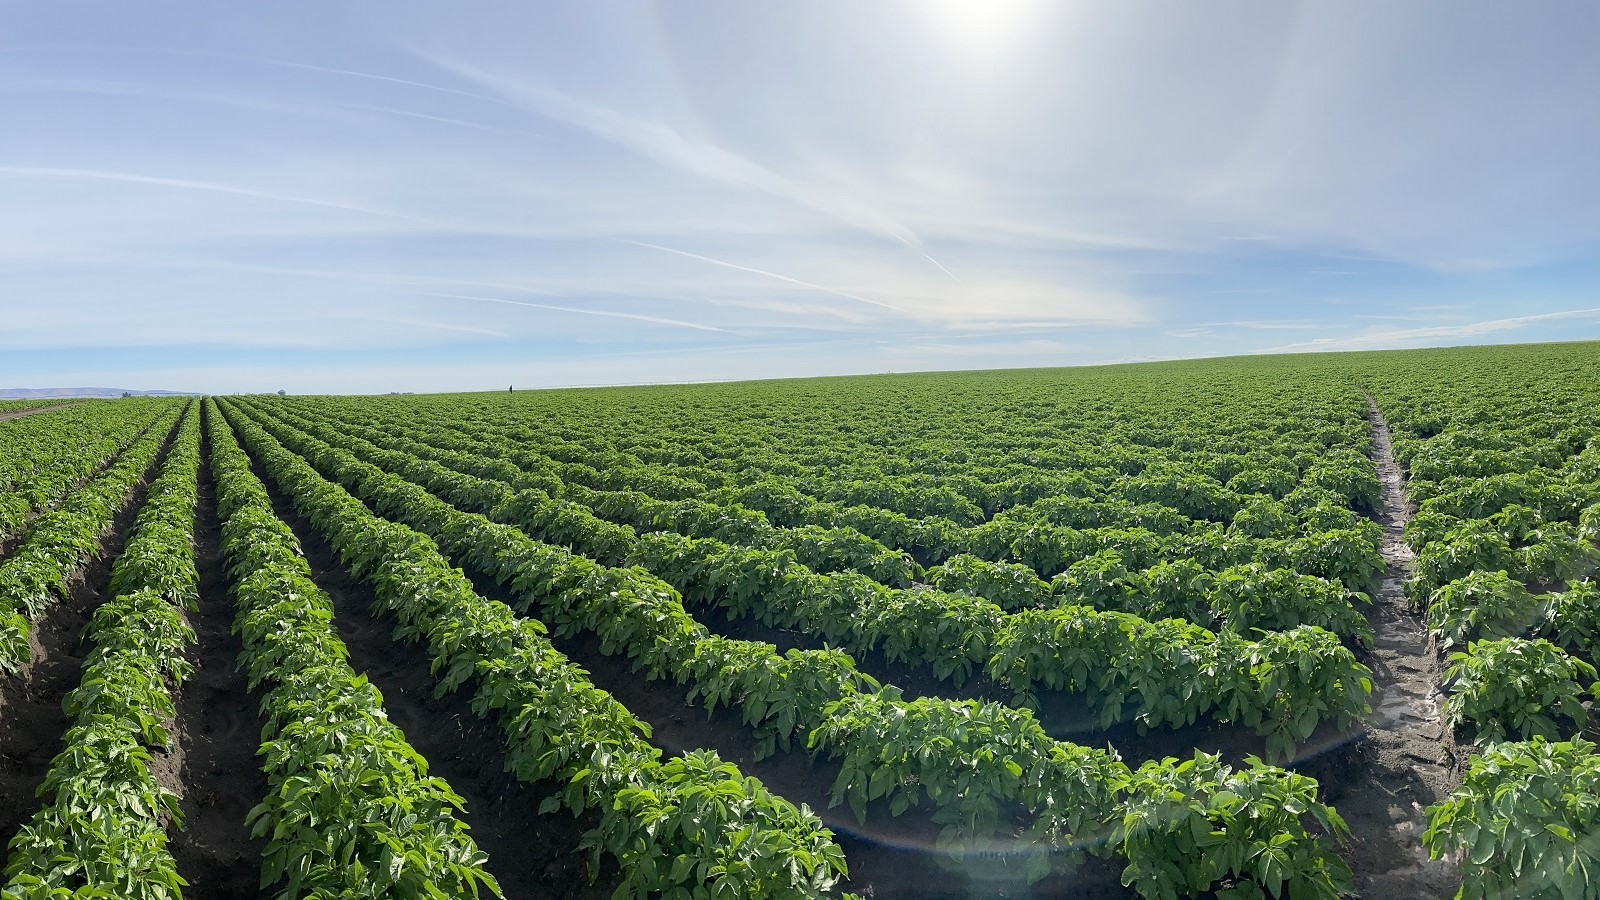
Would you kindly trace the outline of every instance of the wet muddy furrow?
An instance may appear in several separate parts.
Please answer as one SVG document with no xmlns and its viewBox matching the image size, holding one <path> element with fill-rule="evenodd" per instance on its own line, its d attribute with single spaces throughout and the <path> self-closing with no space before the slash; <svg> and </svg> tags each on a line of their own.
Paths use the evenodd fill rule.
<svg viewBox="0 0 1600 900">
<path fill-rule="evenodd" d="M 1345 856 L 1354 863 L 1357 890 L 1366 897 L 1444 898 L 1453 896 L 1459 883 L 1453 863 L 1429 859 L 1420 839 L 1426 825 L 1425 808 L 1443 799 L 1456 783 L 1454 743 L 1442 717 L 1441 668 L 1439 653 L 1420 617 L 1411 610 L 1404 588 L 1413 571 L 1413 553 L 1402 537 L 1413 510 L 1404 490 L 1404 476 L 1394 456 L 1389 427 L 1373 399 L 1368 397 L 1373 443 L 1372 456 L 1384 493 L 1377 520 L 1383 526 L 1382 553 L 1386 566 L 1369 615 L 1375 630 L 1374 650 L 1363 660 L 1374 669 L 1372 711 L 1358 745 L 1359 776 L 1342 779 L 1336 794 L 1329 797 L 1352 829 L 1352 844 Z"/>
</svg>

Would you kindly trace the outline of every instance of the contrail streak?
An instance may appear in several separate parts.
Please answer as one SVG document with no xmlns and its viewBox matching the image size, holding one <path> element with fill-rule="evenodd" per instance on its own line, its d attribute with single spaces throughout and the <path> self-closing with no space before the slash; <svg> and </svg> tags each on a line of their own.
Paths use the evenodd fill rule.
<svg viewBox="0 0 1600 900">
<path fill-rule="evenodd" d="M 230 52 L 164 48 L 147 48 L 134 51 L 164 55 L 207 57 L 224 59 L 383 82 L 475 99 L 514 109 L 523 110 L 521 106 L 500 97 L 409 79 L 367 72 Z"/>
<path fill-rule="evenodd" d="M 269 96 L 255 97 L 244 94 L 179 90 L 129 83 L 89 80 L 48 80 L 0 84 L 0 93 L 63 93 L 105 96 L 126 96 L 194 102 L 216 103 L 289 114 L 313 114 L 319 110 L 356 110 L 421 120 L 471 129 L 538 137 L 534 133 L 510 128 L 375 104 L 318 99 Z"/>
<path fill-rule="evenodd" d="M 726 268 L 760 275 L 806 288 L 819 291 L 850 300 L 898 312 L 905 311 L 893 305 L 769 271 L 737 264 L 656 244 L 621 238 L 610 238 L 614 241 L 675 254 Z"/>
<path fill-rule="evenodd" d="M 733 333 L 723 329 L 708 325 L 680 320 L 644 315 L 592 309 L 577 308 L 482 296 L 435 293 L 423 293 L 422 296 L 496 303 L 586 315 L 633 320 L 665 325 L 726 334 Z"/>
<path fill-rule="evenodd" d="M 941 263 L 930 255 L 924 252 L 923 255 L 924 257 L 952 280 L 959 284 L 964 284 L 961 280 L 951 272 Z"/>
<path fill-rule="evenodd" d="M 342 210 L 438 227 L 437 223 L 392 212 L 357 205 L 210 182 L 98 170 L 50 167 L 0 166 L 0 176 L 77 178 L 84 179 L 169 187 L 218 193 Z"/>
</svg>

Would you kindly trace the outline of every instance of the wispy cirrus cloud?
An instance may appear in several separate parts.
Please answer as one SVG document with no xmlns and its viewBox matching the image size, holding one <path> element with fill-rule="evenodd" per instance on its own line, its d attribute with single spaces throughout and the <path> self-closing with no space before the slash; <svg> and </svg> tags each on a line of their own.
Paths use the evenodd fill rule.
<svg viewBox="0 0 1600 900">
<path fill-rule="evenodd" d="M 662 251 L 697 260 L 725 268 L 759 275 L 789 284 L 892 311 L 901 312 L 899 308 L 887 303 L 758 268 L 741 265 L 707 256 L 647 242 L 618 238 L 619 242 L 639 247 Z"/>
<path fill-rule="evenodd" d="M 911 228 L 888 214 L 831 187 L 787 176 L 708 140 L 694 139 L 666 124 L 636 118 L 597 104 L 585 102 L 544 83 L 496 74 L 476 65 L 425 53 L 422 57 L 442 70 L 481 85 L 536 114 L 559 120 L 607 141 L 684 172 L 713 181 L 758 190 L 820 212 L 840 222 L 918 248 L 923 242 Z"/>
<path fill-rule="evenodd" d="M 429 330 L 435 330 L 503 338 L 508 336 L 507 332 L 499 330 L 464 324 L 403 317 L 381 315 L 370 317 L 367 321 L 400 325 Z"/>
<path fill-rule="evenodd" d="M 405 214 L 344 201 L 297 195 L 252 187 L 190 179 L 101 170 L 55 167 L 0 165 L 0 178 L 71 179 L 109 182 L 207 192 L 344 211 L 436 227 L 438 223 Z"/>
<path fill-rule="evenodd" d="M 726 329 L 711 325 L 664 317 L 591 308 L 564 306 L 494 297 L 439 293 L 430 293 L 422 295 L 436 298 L 472 301 L 522 307 L 577 315 L 628 320 L 666 326 L 718 333 L 729 333 Z"/>
<path fill-rule="evenodd" d="M 1387 349 L 1513 331 L 1543 323 L 1564 320 L 1600 322 L 1600 308 L 1585 308 L 1502 318 L 1469 323 L 1402 329 L 1370 331 L 1352 335 L 1320 338 L 1309 341 L 1262 349 L 1260 353 L 1279 353 Z"/>
<path fill-rule="evenodd" d="M 1600 279 L 1600 172 L 1587 149 L 1600 145 L 1600 57 L 1589 51 L 1600 8 L 1570 8 L 1546 17 L 1426 0 L 1402 14 L 1371 0 L 1321 6 L 1174 8 L 1144 0 L 1106 6 L 1029 3 L 985 8 L 985 16 L 1010 16 L 1005 47 L 975 53 L 941 8 L 906 0 L 866 6 L 827 0 L 784 9 L 615 2 L 543 8 L 490 0 L 462 13 L 411 0 L 383 8 L 333 7 L 309 30 L 295 11 L 269 4 L 137 9 L 110 5 L 85 18 L 58 4 L 22 4 L 8 20 L 0 72 L 0 371 L 82 381 L 120 353 L 145 365 L 165 353 L 196 382 L 159 386 L 240 389 L 277 371 L 286 385 L 424 390 L 490 383 L 645 381 L 934 367 L 1094 362 L 1273 350 L 1600 336 L 1600 319 L 1546 315 L 1590 306 Z M 239 380 L 222 384 L 209 353 L 239 356 Z"/>
<path fill-rule="evenodd" d="M 1253 331 L 1311 330 L 1328 327 L 1323 323 L 1304 321 L 1278 320 L 1245 320 L 1220 322 L 1198 323 L 1164 331 L 1167 336 L 1183 338 L 1201 337 L 1216 334 L 1219 330 L 1238 329 Z"/>
</svg>

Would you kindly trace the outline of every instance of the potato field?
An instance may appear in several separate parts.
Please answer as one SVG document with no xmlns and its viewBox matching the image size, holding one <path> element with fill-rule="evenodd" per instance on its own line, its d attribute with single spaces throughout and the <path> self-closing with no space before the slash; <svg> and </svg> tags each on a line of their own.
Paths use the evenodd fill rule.
<svg viewBox="0 0 1600 900">
<path fill-rule="evenodd" d="M 0 403 L 0 898 L 786 898 L 837 897 L 1600 898 L 1600 761 L 1593 690 L 1600 634 L 1600 345 L 1579 343 L 694 385 L 438 395 L 170 398 Z"/>
</svg>

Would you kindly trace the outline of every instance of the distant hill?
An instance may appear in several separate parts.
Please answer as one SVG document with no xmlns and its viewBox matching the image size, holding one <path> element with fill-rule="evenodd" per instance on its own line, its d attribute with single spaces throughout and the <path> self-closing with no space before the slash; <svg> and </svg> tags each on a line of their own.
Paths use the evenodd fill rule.
<svg viewBox="0 0 1600 900">
<path fill-rule="evenodd" d="M 70 387 L 66 388 L 0 388 L 0 399 L 93 398 L 115 398 L 127 393 L 138 396 L 175 396 L 190 395 L 195 392 L 160 390 L 131 390 L 118 388 L 96 387 Z"/>
</svg>

